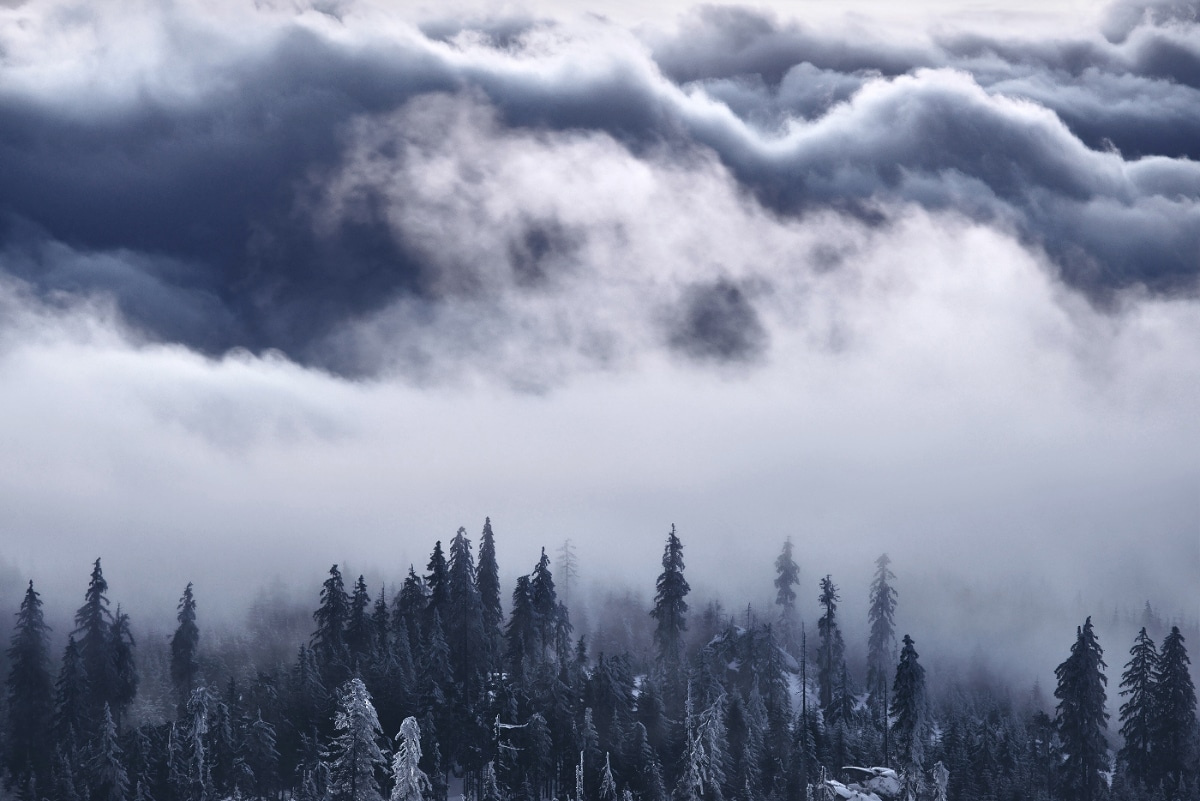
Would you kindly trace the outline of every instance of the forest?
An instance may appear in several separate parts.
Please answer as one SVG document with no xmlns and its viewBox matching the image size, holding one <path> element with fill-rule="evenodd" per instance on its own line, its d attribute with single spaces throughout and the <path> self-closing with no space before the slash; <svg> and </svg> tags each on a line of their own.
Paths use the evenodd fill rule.
<svg viewBox="0 0 1200 801">
<path fill-rule="evenodd" d="M 483 525 L 476 554 L 465 529 L 433 548 L 423 573 L 411 567 L 393 598 L 332 566 L 315 599 L 307 641 L 288 654 L 244 647 L 239 666 L 210 657 L 221 644 L 205 633 L 194 586 L 184 588 L 166 650 L 137 644 L 129 613 L 113 605 L 98 557 L 60 658 L 55 656 L 40 594 L 29 581 L 7 650 L 2 736 L 3 794 L 25 801 L 207 801 L 219 799 L 463 801 L 831 801 L 839 798 L 919 801 L 1180 801 L 1200 797 L 1200 738 L 1189 658 L 1179 626 L 1142 626 L 1128 650 L 1111 644 L 1107 660 L 1090 616 L 1064 637 L 1052 700 L 1017 698 L 1011 693 L 930 687 L 919 652 L 922 633 L 896 630 L 897 584 L 888 555 L 878 557 L 870 588 L 865 662 L 848 648 L 839 611 L 842 591 L 828 574 L 811 590 L 821 615 L 811 631 L 797 605 L 803 588 L 790 538 L 774 563 L 774 608 L 727 614 L 713 603 L 695 615 L 689 605 L 683 542 L 673 525 L 667 535 L 651 608 L 627 610 L 652 630 L 651 653 L 619 649 L 619 638 L 593 643 L 573 629 L 566 590 L 578 571 L 568 542 L 556 563 L 543 548 L 530 573 L 517 578 L 505 613 L 491 519 Z"/>
</svg>

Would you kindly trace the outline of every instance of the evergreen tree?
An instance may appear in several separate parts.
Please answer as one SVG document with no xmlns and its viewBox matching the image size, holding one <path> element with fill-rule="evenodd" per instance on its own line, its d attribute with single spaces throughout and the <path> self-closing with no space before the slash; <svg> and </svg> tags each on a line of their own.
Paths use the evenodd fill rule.
<svg viewBox="0 0 1200 801">
<path fill-rule="evenodd" d="M 447 578 L 448 592 L 447 642 L 450 648 L 450 660 L 455 681 L 460 688 L 462 697 L 469 702 L 473 699 L 480 685 L 485 666 L 480 659 L 485 649 L 481 599 L 476 584 L 476 572 L 469 539 L 464 528 L 460 527 L 451 543 Z"/>
<path fill-rule="evenodd" d="M 1124 743 L 1118 754 L 1118 758 L 1125 767 L 1128 777 L 1138 783 L 1145 783 L 1150 778 L 1151 762 L 1151 747 L 1155 717 L 1154 699 L 1159 657 L 1155 644 L 1142 627 L 1130 652 L 1131 658 L 1122 677 L 1120 696 L 1128 696 L 1128 700 L 1120 707 L 1121 733 Z"/>
<path fill-rule="evenodd" d="M 46 786 L 50 771 L 50 759 L 53 753 L 51 732 L 54 710 L 54 690 L 51 676 L 48 637 L 49 627 L 45 624 L 40 597 L 30 581 L 17 615 L 17 622 L 7 653 L 9 668 L 7 679 L 7 766 L 10 776 L 21 792 L 30 793 L 39 785 Z"/>
<path fill-rule="evenodd" d="M 367 609 L 371 603 L 364 577 L 360 575 L 356 581 L 350 598 L 345 631 L 345 643 L 350 671 L 358 671 L 370 655 L 371 637 L 371 624 Z"/>
<path fill-rule="evenodd" d="M 1152 755 L 1157 771 L 1172 789 L 1179 789 L 1187 768 L 1193 773 L 1198 772 L 1195 745 L 1197 700 L 1194 685 L 1189 672 L 1190 661 L 1184 645 L 1184 639 L 1177 626 L 1173 626 L 1163 642 L 1158 661 L 1158 675 L 1154 690 L 1155 723 L 1152 728 Z"/>
<path fill-rule="evenodd" d="M 329 577 L 324 581 L 320 597 L 320 605 L 313 615 L 317 627 L 311 639 L 311 647 L 323 680 L 326 686 L 338 686 L 349 672 L 349 655 L 346 643 L 346 629 L 350 614 L 350 602 L 345 590 L 343 578 L 336 563 L 329 570 Z"/>
<path fill-rule="evenodd" d="M 335 801 L 383 801 L 376 772 L 386 762 L 380 743 L 382 732 L 370 695 L 361 679 L 351 678 L 339 691 L 338 708 L 333 722 L 337 733 L 329 749 L 331 790 Z"/>
<path fill-rule="evenodd" d="M 653 637 L 658 648 L 658 664 L 663 668 L 670 682 L 677 675 L 683 660 L 684 633 L 687 629 L 686 616 L 688 605 L 684 599 L 691 589 L 683 575 L 684 565 L 682 554 L 683 547 L 672 524 L 662 559 L 663 572 L 659 576 L 656 583 L 655 607 L 650 614 L 657 622 Z"/>
<path fill-rule="evenodd" d="M 827 575 L 820 582 L 821 592 L 818 600 L 824 611 L 818 621 L 820 644 L 818 651 L 818 682 L 819 700 L 822 710 L 829 710 L 833 703 L 835 686 L 841 670 L 844 651 L 844 643 L 836 619 L 837 602 L 840 600 L 837 587 L 832 581 L 831 576 Z"/>
<path fill-rule="evenodd" d="M 428 777 L 420 766 L 422 756 L 420 728 L 415 718 L 410 716 L 403 721 L 397 736 L 398 744 L 392 761 L 393 789 L 390 797 L 391 801 L 423 801 L 433 789 Z"/>
<path fill-rule="evenodd" d="M 539 560 L 530 576 L 529 587 L 530 602 L 536 633 L 537 648 L 536 653 L 539 662 L 544 661 L 551 655 L 558 655 L 555 648 L 560 609 L 557 600 L 557 596 L 549 559 L 543 546 Z"/>
<path fill-rule="evenodd" d="M 53 727 L 54 738 L 60 747 L 68 749 L 77 744 L 76 739 L 88 730 L 86 707 L 88 696 L 88 680 L 86 668 L 79 645 L 72 634 L 65 649 L 60 670 L 55 685 L 55 693 Z"/>
<path fill-rule="evenodd" d="M 884 731 L 886 724 L 885 716 L 888 706 L 887 694 L 889 666 L 893 662 L 895 645 L 894 618 L 897 601 L 897 593 L 890 583 L 896 577 L 889 568 L 890 560 L 885 552 L 876 561 L 876 571 L 870 590 L 870 600 L 868 612 L 869 633 L 868 644 L 867 689 L 875 726 Z"/>
<path fill-rule="evenodd" d="M 95 743 L 88 771 L 89 775 L 90 801 L 126 801 L 129 789 L 128 777 L 122 761 L 122 752 L 117 742 L 117 730 L 110 710 L 107 704 L 103 708 L 103 717 L 99 733 Z"/>
<path fill-rule="evenodd" d="M 561 578 L 562 592 L 564 603 L 569 603 L 569 594 L 571 585 L 578 577 L 578 562 L 572 540 L 568 537 L 558 549 L 559 562 L 559 574 Z"/>
<path fill-rule="evenodd" d="M 424 581 L 415 571 L 415 567 L 410 564 L 410 569 L 393 603 L 393 629 L 405 628 L 407 638 L 410 644 L 415 645 L 421 643 L 425 607 L 428 601 L 428 591 Z"/>
<path fill-rule="evenodd" d="M 84 604 L 76 611 L 74 632 L 87 681 L 82 710 L 88 730 L 99 727 L 104 704 L 114 704 L 116 698 L 117 680 L 111 645 L 113 617 L 109 608 L 108 585 L 102 573 L 101 562 L 97 557 L 94 564 Z"/>
<path fill-rule="evenodd" d="M 382 586 L 373 606 L 370 623 L 370 650 L 372 657 L 378 660 L 389 654 L 392 634 L 391 629 L 391 619 L 384 590 Z"/>
<path fill-rule="evenodd" d="M 891 728 L 896 745 L 898 758 L 903 769 L 908 772 L 922 765 L 926 720 L 925 671 L 919 663 L 914 641 L 906 634 L 893 684 L 890 714 L 895 718 Z"/>
<path fill-rule="evenodd" d="M 444 627 L 446 621 L 449 598 L 448 571 L 448 564 L 439 539 L 435 544 L 426 568 L 425 585 L 428 594 L 423 618 L 426 628 L 431 623 L 435 615 L 440 615 Z"/>
<path fill-rule="evenodd" d="M 254 720 L 246 726 L 242 744 L 243 759 L 250 772 L 255 796 L 259 798 L 267 798 L 276 794 L 279 787 L 279 770 L 280 756 L 277 749 L 277 741 L 275 727 L 263 719 L 260 711 Z"/>
<path fill-rule="evenodd" d="M 1059 765 L 1058 788 L 1063 801 L 1098 801 L 1105 791 L 1104 773 L 1108 767 L 1105 731 L 1108 715 L 1105 711 L 1106 698 L 1103 655 L 1088 617 L 1083 627 L 1077 629 L 1077 639 L 1068 658 L 1056 668 L 1057 728 L 1061 742 L 1062 758 Z"/>
<path fill-rule="evenodd" d="M 489 517 L 485 519 L 480 541 L 479 556 L 476 574 L 476 587 L 480 600 L 488 669 L 491 671 L 498 670 L 502 647 L 502 632 L 503 614 L 501 606 L 501 592 L 493 529 Z"/>
<path fill-rule="evenodd" d="M 178 626 L 171 640 L 170 672 L 178 707 L 182 713 L 195 687 L 200 668 L 198 657 L 199 631 L 196 621 L 196 605 L 193 593 L 193 585 L 189 581 L 178 604 L 177 615 Z"/>
<path fill-rule="evenodd" d="M 119 607 L 114 617 L 110 635 L 110 659 L 113 670 L 113 692 L 111 702 L 112 712 L 119 730 L 122 723 L 125 711 L 135 698 L 139 684 L 139 678 L 134 651 L 135 646 L 130 619 Z"/>
<path fill-rule="evenodd" d="M 789 536 L 785 541 L 782 551 L 775 561 L 776 577 L 773 583 L 777 591 L 775 603 L 781 607 L 781 614 L 786 621 L 794 617 L 796 594 L 794 587 L 799 583 L 799 568 L 793 557 L 793 545 Z"/>
<path fill-rule="evenodd" d="M 512 605 L 510 617 L 506 630 L 505 662 L 509 670 L 518 681 L 523 680 L 532 669 L 537 635 L 529 583 L 529 576 L 519 576 L 512 597 Z"/>
</svg>

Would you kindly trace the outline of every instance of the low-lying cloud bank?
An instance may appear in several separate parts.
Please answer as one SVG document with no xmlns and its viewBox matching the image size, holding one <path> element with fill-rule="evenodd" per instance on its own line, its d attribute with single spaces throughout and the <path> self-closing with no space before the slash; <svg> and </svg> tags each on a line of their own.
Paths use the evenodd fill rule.
<svg viewBox="0 0 1200 801">
<path fill-rule="evenodd" d="M 332 561 L 391 580 L 460 526 L 496 521 L 506 581 L 534 564 L 538 547 L 575 539 L 588 579 L 617 574 L 650 588 L 667 526 L 679 525 L 695 584 L 735 602 L 766 597 L 771 563 L 785 537 L 795 537 L 809 597 L 826 572 L 863 597 L 874 557 L 891 552 L 914 634 L 974 625 L 943 615 L 951 597 L 1014 598 L 999 646 L 1018 650 L 1068 640 L 1079 612 L 1141 605 L 1194 616 L 1200 561 L 1200 417 L 1200 152 L 1199 29 L 1189 4 L 1118 5 L 1098 30 L 1051 36 L 959 29 L 909 35 L 860 27 L 841 33 L 741 8 L 700 8 L 671 28 L 629 28 L 600 18 L 409 21 L 359 2 L 299 11 L 151 3 L 129 10 L 38 1 L 0 7 L 0 496 L 5 554 L 68 608 L 100 554 L 116 596 L 169 616 L 183 583 L 224 588 L 234 609 L 276 574 L 312 587 Z M 1046 613 L 1043 631 L 1020 633 L 1031 608 Z"/>
</svg>

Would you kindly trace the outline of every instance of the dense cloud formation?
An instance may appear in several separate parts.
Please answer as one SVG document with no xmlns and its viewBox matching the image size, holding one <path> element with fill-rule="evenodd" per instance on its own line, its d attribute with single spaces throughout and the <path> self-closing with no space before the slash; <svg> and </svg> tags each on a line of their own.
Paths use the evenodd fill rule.
<svg viewBox="0 0 1200 801">
<path fill-rule="evenodd" d="M 1159 294 L 1194 294 L 1200 266 L 1200 58 L 1194 8 L 1186 3 L 1115 6 L 1102 32 L 1036 40 L 957 32 L 905 43 L 878 31 L 836 38 L 744 8 L 722 7 L 693 11 L 675 31 L 633 34 L 610 22 L 519 19 L 481 24 L 407 25 L 347 3 L 333 13 L 238 12 L 229 20 L 182 6 L 155 6 L 137 25 L 123 26 L 115 10 L 31 3 L 2 10 L 0 115 L 0 267 L 9 284 L 47 304 L 107 297 L 138 335 L 216 355 L 236 347 L 281 350 L 294 360 L 352 376 L 395 370 L 422 375 L 431 321 L 467 316 L 474 321 L 455 346 L 485 357 L 500 338 L 523 335 L 520 319 L 530 303 L 548 308 L 575 287 L 625 280 L 650 284 L 631 320 L 605 324 L 605 308 L 553 340 L 593 364 L 658 343 L 684 354 L 722 361 L 752 359 L 767 345 L 752 292 L 726 280 L 778 283 L 780 266 L 706 268 L 703 232 L 681 232 L 672 240 L 697 266 L 664 273 L 624 237 L 640 220 L 600 201 L 636 187 L 605 187 L 611 176 L 634 171 L 653 183 L 654 203 L 685 219 L 691 211 L 685 176 L 696 170 L 784 228 L 830 210 L 885 227 L 912 204 L 996 226 L 1045 251 L 1065 282 L 1101 303 L 1134 286 Z M 523 183 L 524 194 L 490 181 Z"/>
</svg>

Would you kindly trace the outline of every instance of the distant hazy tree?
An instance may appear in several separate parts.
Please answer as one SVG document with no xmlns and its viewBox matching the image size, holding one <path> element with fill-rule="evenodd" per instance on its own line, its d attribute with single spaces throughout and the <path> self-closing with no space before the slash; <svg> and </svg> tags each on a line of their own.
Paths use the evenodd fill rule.
<svg viewBox="0 0 1200 801">
<path fill-rule="evenodd" d="M 885 717 L 888 706 L 888 681 L 889 667 L 894 659 L 895 638 L 894 618 L 897 601 L 897 593 L 891 582 L 896 578 L 890 569 L 890 559 L 885 552 L 876 561 L 876 572 L 871 586 L 868 613 L 869 634 L 868 639 L 867 689 L 875 726 L 885 732 L 885 762 L 887 758 L 886 732 L 887 728 Z"/>
<path fill-rule="evenodd" d="M 1155 719 L 1155 694 L 1159 657 L 1154 641 L 1148 635 L 1146 629 L 1142 627 L 1130 651 L 1131 658 L 1122 677 L 1120 695 L 1129 699 L 1120 707 L 1121 733 L 1124 743 L 1118 754 L 1118 759 L 1124 767 L 1128 778 L 1136 783 L 1146 783 L 1150 776 L 1151 764 L 1151 749 Z"/>
<path fill-rule="evenodd" d="M 338 707 L 334 719 L 335 737 L 329 748 L 331 790 L 335 801 L 383 801 L 376 773 L 386 762 L 380 743 L 382 732 L 370 695 L 361 679 L 351 678 L 339 691 Z"/>
<path fill-rule="evenodd" d="M 818 686 L 819 702 L 823 710 L 828 710 L 833 703 L 835 686 L 839 676 L 844 655 L 844 642 L 836 619 L 837 603 L 839 599 L 838 590 L 830 575 L 826 575 L 820 582 L 821 592 L 818 599 L 823 611 L 818 621 L 818 630 L 820 641 L 818 652 Z"/>
<path fill-rule="evenodd" d="M 50 671 L 50 656 L 48 638 L 49 626 L 45 625 L 41 599 L 30 581 L 17 615 L 17 621 L 7 653 L 9 668 L 7 679 L 7 766 L 9 775 L 20 792 L 32 793 L 37 786 L 44 786 L 48 778 L 53 751 L 51 732 L 54 708 L 54 689 Z"/>
<path fill-rule="evenodd" d="M 570 588 L 579 575 L 578 568 L 578 561 L 572 539 L 566 538 L 558 550 L 558 568 L 564 602 L 569 603 L 569 594 Z"/>
<path fill-rule="evenodd" d="M 311 639 L 311 646 L 323 679 L 327 686 L 336 686 L 348 672 L 349 655 L 346 645 L 346 629 L 350 614 L 349 599 L 346 593 L 343 578 L 337 564 L 330 567 L 329 576 L 323 584 L 318 608 L 313 615 L 316 627 Z"/>
<path fill-rule="evenodd" d="M 658 661 L 670 678 L 678 673 L 683 660 L 684 634 L 687 630 L 686 615 L 688 608 L 685 598 L 691 589 L 683 574 L 685 567 L 682 554 L 683 547 L 672 524 L 664 550 L 662 561 L 663 572 L 659 576 L 656 583 L 655 607 L 650 614 L 657 622 L 654 634 L 654 640 L 658 648 Z"/>
<path fill-rule="evenodd" d="M 1098 801 L 1107 789 L 1104 775 L 1108 768 L 1106 730 L 1108 715 L 1105 710 L 1106 697 L 1103 652 L 1094 634 L 1090 616 L 1084 625 L 1077 629 L 1077 639 L 1067 659 L 1056 668 L 1057 727 L 1063 753 L 1058 772 L 1058 791 L 1064 801 Z"/>
<path fill-rule="evenodd" d="M 134 651 L 135 645 L 130 618 L 118 607 L 111 626 L 110 641 L 110 658 L 113 669 L 113 690 L 111 702 L 112 714 L 119 729 L 122 723 L 125 711 L 136 696 L 139 684 L 139 677 Z"/>
<path fill-rule="evenodd" d="M 790 619 L 794 614 L 796 595 L 794 588 L 799 583 L 799 568 L 793 557 L 793 546 L 792 541 L 789 536 L 785 541 L 781 552 L 775 561 L 776 577 L 773 583 L 777 591 L 775 603 L 780 606 L 785 619 Z"/>
<path fill-rule="evenodd" d="M 432 789 L 429 779 L 420 766 L 422 755 L 420 739 L 420 728 L 415 718 L 410 716 L 403 721 L 397 736 L 398 743 L 392 761 L 393 789 L 390 797 L 391 801 L 422 801 Z"/>
<path fill-rule="evenodd" d="M 926 721 L 925 670 L 919 663 L 914 641 L 905 634 L 893 684 L 890 714 L 894 719 L 891 728 L 901 766 L 907 771 L 919 766 L 923 760 L 923 749 Z"/>
<path fill-rule="evenodd" d="M 1154 691 L 1155 722 L 1152 728 L 1152 753 L 1156 769 L 1172 790 L 1179 790 L 1186 772 L 1198 772 L 1195 735 L 1197 726 L 1196 711 L 1197 702 L 1194 685 L 1189 670 L 1190 661 L 1184 645 L 1184 639 L 1177 626 L 1173 626 L 1163 642 L 1159 655 L 1157 680 Z"/>
<path fill-rule="evenodd" d="M 501 605 L 501 592 L 493 529 L 488 516 L 485 521 L 481 535 L 475 583 L 480 600 L 488 669 L 493 670 L 498 669 L 502 646 L 501 626 L 503 622 L 503 613 Z"/>
<path fill-rule="evenodd" d="M 73 634 L 69 636 L 55 685 L 52 731 L 58 746 L 68 751 L 87 730 L 86 706 L 88 699 L 88 681 L 86 669 L 79 645 Z"/>
</svg>

